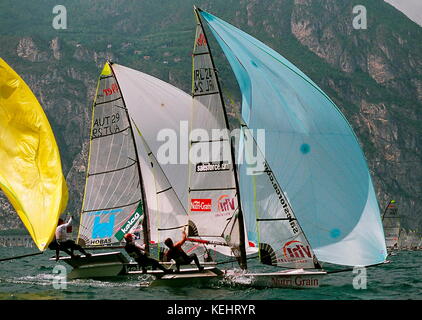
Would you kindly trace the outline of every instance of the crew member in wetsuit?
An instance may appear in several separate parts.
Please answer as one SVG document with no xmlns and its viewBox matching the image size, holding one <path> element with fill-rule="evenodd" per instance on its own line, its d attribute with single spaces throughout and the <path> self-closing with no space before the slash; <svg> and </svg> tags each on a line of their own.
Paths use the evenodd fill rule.
<svg viewBox="0 0 422 320">
<path fill-rule="evenodd" d="M 163 266 L 156 260 L 147 256 L 143 247 L 135 243 L 133 234 L 129 233 L 124 236 L 126 243 L 124 248 L 129 255 L 134 258 L 137 263 L 141 266 L 143 274 L 147 272 L 146 267 L 152 265 L 153 269 L 158 268 L 165 273 L 172 273 L 172 269 L 168 269 Z"/>
<path fill-rule="evenodd" d="M 78 250 L 87 257 L 91 257 L 91 254 L 85 251 L 81 246 L 76 244 L 73 240 L 67 239 L 67 231 L 71 226 L 72 220 L 71 216 L 67 223 L 64 223 L 64 220 L 60 218 L 58 221 L 58 226 L 55 232 L 55 237 L 51 243 L 49 244 L 48 248 L 56 251 L 56 262 L 59 258 L 59 251 L 63 251 L 70 255 L 72 259 L 80 256 L 73 254 L 74 250 Z"/>
<path fill-rule="evenodd" d="M 183 230 L 182 235 L 183 235 L 182 240 L 174 244 L 171 238 L 167 238 L 165 241 L 165 245 L 170 249 L 166 253 L 166 255 L 169 260 L 173 259 L 176 264 L 177 272 L 180 272 L 180 265 L 190 264 L 193 260 L 200 271 L 204 271 L 204 267 L 200 265 L 199 260 L 196 254 L 187 255 L 181 247 L 185 242 L 187 238 L 186 232 Z"/>
</svg>

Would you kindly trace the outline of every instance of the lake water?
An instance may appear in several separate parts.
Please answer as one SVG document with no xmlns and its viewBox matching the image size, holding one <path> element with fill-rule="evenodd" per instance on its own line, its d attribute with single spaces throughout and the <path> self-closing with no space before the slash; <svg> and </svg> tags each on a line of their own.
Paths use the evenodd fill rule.
<svg viewBox="0 0 422 320">
<path fill-rule="evenodd" d="M 403 251 L 394 256 L 388 258 L 392 263 L 367 269 L 367 288 L 359 290 L 354 289 L 353 280 L 356 275 L 351 272 L 331 274 L 322 279 L 321 287 L 313 289 L 288 289 L 270 288 L 264 289 L 252 288 L 245 285 L 229 283 L 225 281 L 215 281 L 204 286 L 188 285 L 182 288 L 163 287 L 148 287 L 148 276 L 123 276 L 101 281 L 88 279 L 68 280 L 65 289 L 54 289 L 53 281 L 57 275 L 52 272 L 57 263 L 47 259 L 54 255 L 51 250 L 41 255 L 4 262 L 0 262 L 0 299 L 4 300 L 19 299 L 44 300 L 48 299 L 63 300 L 87 299 L 92 300 L 112 299 L 117 300 L 127 299 L 148 300 L 203 300 L 207 299 L 218 300 L 344 300 L 391 299 L 395 300 L 422 299 L 422 251 Z M 35 252 L 35 248 L 0 248 L 0 258 Z M 231 268 L 230 264 L 222 267 Z"/>
</svg>

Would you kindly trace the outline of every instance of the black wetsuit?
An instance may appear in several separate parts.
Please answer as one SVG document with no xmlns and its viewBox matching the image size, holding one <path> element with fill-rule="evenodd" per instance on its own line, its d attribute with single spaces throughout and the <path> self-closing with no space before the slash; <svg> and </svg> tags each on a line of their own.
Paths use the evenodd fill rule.
<svg viewBox="0 0 422 320">
<path fill-rule="evenodd" d="M 177 272 L 178 271 L 180 271 L 180 265 L 190 264 L 193 260 L 194 261 L 200 271 L 204 268 L 200 266 L 199 260 L 196 254 L 194 253 L 188 256 L 180 246 L 175 245 L 167 251 L 166 255 L 169 260 L 173 259 L 176 263 Z"/>
<path fill-rule="evenodd" d="M 81 246 L 76 244 L 73 240 L 67 240 L 59 242 L 54 238 L 52 242 L 49 244 L 48 248 L 56 251 L 56 259 L 58 259 L 59 255 L 59 251 L 63 251 L 70 255 L 73 259 L 74 255 L 74 250 L 78 250 L 79 251 L 87 256 L 91 255 L 85 251 Z"/>
<path fill-rule="evenodd" d="M 163 271 L 167 273 L 172 272 L 163 266 L 156 260 L 147 256 L 141 248 L 133 242 L 129 242 L 125 244 L 125 249 L 128 254 L 135 259 L 136 262 L 141 266 L 144 273 L 146 272 L 146 267 L 152 265 L 153 269 L 158 268 Z"/>
</svg>

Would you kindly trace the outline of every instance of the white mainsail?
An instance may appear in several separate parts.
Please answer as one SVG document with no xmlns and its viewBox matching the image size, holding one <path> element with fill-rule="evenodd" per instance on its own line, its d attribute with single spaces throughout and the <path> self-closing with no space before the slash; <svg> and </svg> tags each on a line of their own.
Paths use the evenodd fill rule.
<svg viewBox="0 0 422 320">
<path fill-rule="evenodd" d="M 387 206 L 383 215 L 382 219 L 385 237 L 387 249 L 391 250 L 392 249 L 397 247 L 398 245 L 400 230 L 400 219 L 396 202 L 397 201 L 391 200 Z"/>
<path fill-rule="evenodd" d="M 190 143 L 189 158 L 190 162 L 189 175 L 189 213 L 191 225 L 192 235 L 200 238 L 223 243 L 230 247 L 232 251 L 224 250 L 223 248 L 215 249 L 224 254 L 232 253 L 239 258 L 240 266 L 246 269 L 245 234 L 239 196 L 235 164 L 232 149 L 228 122 L 214 65 L 205 34 L 198 16 L 193 54 L 193 73 L 192 86 L 193 106 L 190 133 Z"/>
<path fill-rule="evenodd" d="M 99 80 L 93 107 L 88 166 L 78 239 L 78 243 L 84 246 L 107 245 L 120 242 L 123 238 L 124 234 L 137 225 L 144 213 L 145 208 L 138 156 L 126 107 L 118 84 L 108 61 L 104 67 Z"/>
<path fill-rule="evenodd" d="M 181 229 L 188 224 L 186 210 L 181 199 L 186 199 L 187 191 L 187 164 L 181 164 L 179 160 L 163 164 L 159 157 L 163 142 L 159 140 L 160 130 L 170 130 L 176 137 L 176 144 L 182 140 L 181 128 L 188 123 L 191 106 L 191 96 L 165 82 L 146 74 L 117 64 L 107 62 L 100 78 L 96 101 L 94 103 L 89 164 L 79 238 L 79 242 L 84 245 L 101 245 L 119 242 L 124 234 L 138 228 L 142 221 L 143 238 L 147 245 L 151 243 L 162 243 L 168 236 L 176 240 L 181 236 Z M 99 228 L 103 230 L 100 239 L 97 233 Z"/>
</svg>

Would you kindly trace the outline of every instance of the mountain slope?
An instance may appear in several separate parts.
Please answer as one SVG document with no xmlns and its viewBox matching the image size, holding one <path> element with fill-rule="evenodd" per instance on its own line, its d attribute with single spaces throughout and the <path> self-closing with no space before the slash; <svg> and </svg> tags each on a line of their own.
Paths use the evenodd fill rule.
<svg viewBox="0 0 422 320">
<path fill-rule="evenodd" d="M 92 99 L 100 69 L 107 58 L 124 65 L 156 76 L 190 92 L 191 56 L 194 33 L 193 3 L 247 32 L 274 48 L 310 76 L 338 105 L 353 127 L 366 154 L 381 208 L 393 197 L 399 204 L 401 213 L 405 216 L 404 226 L 411 227 L 422 226 L 421 204 L 422 158 L 421 152 L 422 60 L 422 29 L 393 7 L 381 0 L 275 0 L 206 0 L 202 1 L 180 0 L 164 1 L 159 5 L 150 0 L 138 1 L 125 0 L 101 1 L 75 0 L 66 5 L 68 16 L 68 30 L 56 30 L 52 28 L 52 8 L 58 3 L 49 0 L 41 2 L 3 0 L 0 4 L 0 54 L 28 83 L 46 110 L 59 144 L 70 190 L 69 211 L 76 213 L 80 211 L 86 165 Z M 240 94 L 227 62 L 215 42 L 211 39 L 226 98 L 235 99 L 232 108 L 238 108 Z M 368 27 L 365 31 L 352 29 L 353 5 L 365 5 L 368 13 Z M 17 219 L 4 200 L 0 200 L 0 230 L 19 227 Z"/>
</svg>

